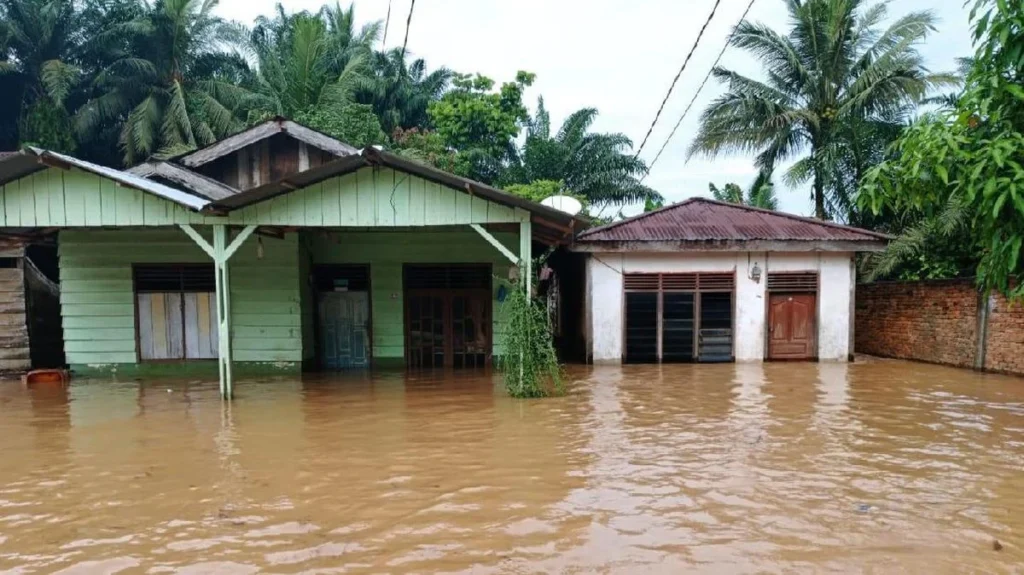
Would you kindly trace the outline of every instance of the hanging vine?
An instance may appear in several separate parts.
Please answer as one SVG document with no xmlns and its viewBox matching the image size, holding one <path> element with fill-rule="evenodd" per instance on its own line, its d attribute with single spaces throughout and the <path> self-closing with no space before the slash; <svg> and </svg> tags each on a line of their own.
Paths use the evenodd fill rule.
<svg viewBox="0 0 1024 575">
<path fill-rule="evenodd" d="M 547 307 L 544 303 L 528 295 L 521 283 L 512 285 L 502 307 L 507 323 L 503 355 L 499 363 L 499 368 L 503 375 L 505 386 L 509 395 L 519 398 L 533 398 L 565 394 L 564 379 L 554 348 L 552 327 Z"/>
</svg>

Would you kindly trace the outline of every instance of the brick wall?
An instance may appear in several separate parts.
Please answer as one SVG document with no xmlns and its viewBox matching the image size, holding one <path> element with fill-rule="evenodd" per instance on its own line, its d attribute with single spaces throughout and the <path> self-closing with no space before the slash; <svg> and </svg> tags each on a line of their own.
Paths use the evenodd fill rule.
<svg viewBox="0 0 1024 575">
<path fill-rule="evenodd" d="M 973 368 L 976 364 L 979 323 L 978 294 L 972 280 L 952 280 L 923 282 L 883 282 L 859 285 L 856 294 L 855 329 L 855 351 L 859 353 Z M 1024 306 L 1009 304 L 1000 294 L 989 297 L 984 368 L 991 371 L 1024 374 Z"/>
<path fill-rule="evenodd" d="M 1024 374 L 1024 305 L 1020 304 L 1011 305 L 1000 295 L 990 297 L 989 302 L 988 327 L 988 335 L 986 344 L 985 369 L 1000 372 Z"/>
</svg>

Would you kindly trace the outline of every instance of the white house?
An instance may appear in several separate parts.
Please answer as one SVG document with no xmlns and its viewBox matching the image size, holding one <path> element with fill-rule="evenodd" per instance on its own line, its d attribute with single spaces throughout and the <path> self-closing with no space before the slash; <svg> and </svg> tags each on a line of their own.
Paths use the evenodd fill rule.
<svg viewBox="0 0 1024 575">
<path fill-rule="evenodd" d="M 586 312 L 585 325 L 588 353 L 595 363 L 710 362 L 780 360 L 847 361 L 852 355 L 856 252 L 881 251 L 890 238 L 884 234 L 788 214 L 700 198 L 693 198 L 649 213 L 585 231 L 576 238 L 572 250 L 586 253 Z"/>
</svg>

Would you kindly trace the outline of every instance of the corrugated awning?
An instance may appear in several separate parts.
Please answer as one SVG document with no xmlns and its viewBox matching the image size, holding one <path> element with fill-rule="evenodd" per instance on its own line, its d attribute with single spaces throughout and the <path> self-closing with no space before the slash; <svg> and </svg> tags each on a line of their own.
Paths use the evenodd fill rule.
<svg viewBox="0 0 1024 575">
<path fill-rule="evenodd" d="M 102 166 L 66 155 L 37 148 L 26 148 L 23 152 L 0 159 L 0 185 L 26 176 L 49 167 L 74 168 L 112 180 L 124 186 L 152 194 L 197 211 L 204 209 L 211 204 L 210 200 L 191 193 L 182 191 L 128 172 Z"/>
</svg>

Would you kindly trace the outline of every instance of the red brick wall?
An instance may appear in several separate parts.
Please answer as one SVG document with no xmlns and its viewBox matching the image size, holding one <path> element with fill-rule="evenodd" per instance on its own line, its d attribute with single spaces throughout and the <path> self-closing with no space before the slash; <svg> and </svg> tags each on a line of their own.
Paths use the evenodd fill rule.
<svg viewBox="0 0 1024 575">
<path fill-rule="evenodd" d="M 989 304 L 988 331 L 985 362 L 985 369 L 1000 372 L 1024 374 L 1024 305 L 1020 304 L 1010 305 L 1004 297 L 998 295 L 990 297 Z"/>
<path fill-rule="evenodd" d="M 973 280 L 951 280 L 923 282 L 884 282 L 858 285 L 856 295 L 855 328 L 855 352 L 866 354 L 974 368 L 977 349 L 978 311 L 978 296 Z M 1000 294 L 990 297 L 984 369 L 999 372 L 1024 374 L 1024 305 L 1010 306 Z"/>
<path fill-rule="evenodd" d="M 972 283 L 956 281 L 911 283 L 884 282 L 858 285 L 856 295 L 855 330 L 855 349 L 857 353 L 916 360 L 973 368 L 976 350 L 977 304 L 977 293 Z"/>
</svg>

